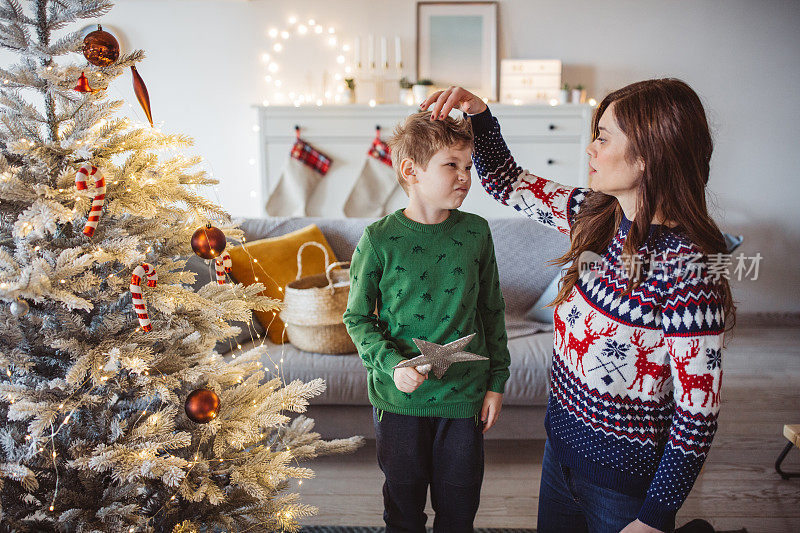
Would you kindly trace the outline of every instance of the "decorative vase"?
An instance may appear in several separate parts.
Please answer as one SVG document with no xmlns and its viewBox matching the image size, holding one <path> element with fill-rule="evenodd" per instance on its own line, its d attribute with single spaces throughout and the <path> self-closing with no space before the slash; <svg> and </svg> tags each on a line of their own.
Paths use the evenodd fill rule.
<svg viewBox="0 0 800 533">
<path fill-rule="evenodd" d="M 559 100 L 561 104 L 567 104 L 569 101 L 569 91 L 567 90 L 560 90 L 559 93 Z"/>
<path fill-rule="evenodd" d="M 355 94 L 354 96 L 355 91 L 352 89 L 346 89 L 342 94 L 342 103 L 345 104 L 351 104 L 353 103 L 355 99 Z"/>
<path fill-rule="evenodd" d="M 412 89 L 406 88 L 399 88 L 399 103 L 403 105 L 414 105 L 414 97 Z M 420 98 L 420 103 L 422 100 Z"/>
<path fill-rule="evenodd" d="M 424 101 L 427 97 L 432 86 L 428 85 L 424 85 L 414 84 L 412 88 L 413 97 L 416 103 L 418 104 Z"/>
<path fill-rule="evenodd" d="M 585 103 L 586 97 L 586 90 L 573 89 L 571 92 L 571 103 Z"/>
</svg>

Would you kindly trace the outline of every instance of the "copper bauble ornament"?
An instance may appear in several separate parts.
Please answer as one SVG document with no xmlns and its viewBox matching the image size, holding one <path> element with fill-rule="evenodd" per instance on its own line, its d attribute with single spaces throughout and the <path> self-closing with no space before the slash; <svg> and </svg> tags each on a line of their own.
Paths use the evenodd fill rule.
<svg viewBox="0 0 800 533">
<path fill-rule="evenodd" d="M 98 29 L 88 34 L 84 39 L 83 54 L 90 63 L 97 66 L 105 67 L 113 63 L 119 58 L 120 52 L 120 47 L 118 42 L 114 36 L 103 30 L 99 24 Z"/>
<path fill-rule="evenodd" d="M 195 254 L 204 259 L 212 259 L 219 256 L 224 250 L 226 246 L 226 238 L 223 232 L 209 223 L 204 227 L 198 228 L 194 233 L 191 239 L 191 245 Z"/>
<path fill-rule="evenodd" d="M 197 389 L 190 393 L 187 398 L 185 404 L 185 411 L 188 417 L 193 421 L 197 423 L 207 423 L 214 419 L 218 415 L 220 403 L 218 395 L 214 392 L 208 389 Z"/>
<path fill-rule="evenodd" d="M 10 307 L 10 311 L 12 315 L 16 317 L 20 317 L 26 315 L 29 310 L 29 306 L 27 302 L 20 299 L 18 299 L 11 303 Z"/>
<path fill-rule="evenodd" d="M 83 72 L 79 78 L 78 83 L 74 89 L 79 92 L 95 92 L 89 85 L 88 80 Z"/>
<path fill-rule="evenodd" d="M 149 95 L 145 84 L 138 72 L 135 66 L 131 66 L 133 78 L 133 84 L 136 97 L 144 111 L 151 126 L 153 126 Z"/>
</svg>

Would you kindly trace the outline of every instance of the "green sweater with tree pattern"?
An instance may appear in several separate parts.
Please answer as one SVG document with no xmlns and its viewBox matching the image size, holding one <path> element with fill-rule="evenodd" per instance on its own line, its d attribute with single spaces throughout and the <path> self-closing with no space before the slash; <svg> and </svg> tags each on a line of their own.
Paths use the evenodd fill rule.
<svg viewBox="0 0 800 533">
<path fill-rule="evenodd" d="M 446 220 L 437 224 L 424 224 L 411 220 L 400 209 L 366 227 L 354 253 L 350 269 L 351 284 L 347 307 L 343 320 L 368 373 L 368 393 L 371 404 L 379 409 L 399 414 L 453 418 L 468 418 L 478 415 L 487 389 L 502 394 L 509 375 L 510 358 L 504 319 L 505 303 L 501 293 L 492 237 L 487 221 L 480 216 L 453 209 Z M 477 333 L 464 350 L 490 358 L 486 360 L 453 363 L 440 380 L 431 371 L 425 382 L 411 394 L 398 391 L 393 380 L 393 366 L 420 354 L 413 337 L 444 345 L 472 333 Z"/>
</svg>

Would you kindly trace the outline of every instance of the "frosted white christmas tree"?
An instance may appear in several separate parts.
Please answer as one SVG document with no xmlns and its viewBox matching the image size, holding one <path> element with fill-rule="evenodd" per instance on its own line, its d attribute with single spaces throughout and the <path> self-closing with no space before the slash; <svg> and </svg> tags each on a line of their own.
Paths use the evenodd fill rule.
<svg viewBox="0 0 800 533">
<path fill-rule="evenodd" d="M 194 531 L 200 528 L 234 530 L 296 530 L 298 519 L 313 512 L 290 488 L 314 473 L 300 462 L 322 454 L 353 451 L 361 438 L 325 442 L 312 432 L 313 420 L 287 415 L 304 411 L 309 399 L 325 389 L 322 381 L 284 383 L 277 370 L 270 376 L 261 367 L 266 348 L 259 347 L 230 360 L 212 350 L 217 342 L 240 333 L 234 322 L 250 323 L 252 310 L 278 309 L 277 301 L 258 295 L 264 287 L 212 282 L 193 292 L 194 274 L 184 269 L 194 231 L 212 222 L 232 241 L 243 236 L 220 207 L 198 195 L 194 187 L 217 183 L 198 168 L 200 157 L 187 158 L 179 152 L 191 143 L 187 136 L 167 134 L 115 114 L 124 103 L 108 99 L 109 84 L 127 82 L 133 66 L 145 57 L 141 50 L 123 54 L 105 67 L 85 62 L 81 34 L 67 31 L 79 20 L 101 17 L 112 7 L 107 0 L 33 0 L 24 6 L 15 0 L 0 1 L 0 45 L 17 56 L 16 63 L 0 67 L 0 419 L 0 529 L 19 531 Z M 207 423 L 194 422 L 184 411 L 188 395 L 197 390 L 219 404 L 205 409 Z M 95 92 L 75 91 L 86 84 Z"/>
</svg>

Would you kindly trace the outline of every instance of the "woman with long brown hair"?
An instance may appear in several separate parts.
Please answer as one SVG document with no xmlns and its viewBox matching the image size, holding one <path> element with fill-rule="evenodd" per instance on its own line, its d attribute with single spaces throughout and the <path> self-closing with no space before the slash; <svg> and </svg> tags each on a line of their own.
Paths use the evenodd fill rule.
<svg viewBox="0 0 800 533">
<path fill-rule="evenodd" d="M 457 86 L 435 93 L 420 104 L 422 109 L 433 106 L 431 120 L 445 117 L 454 107 L 471 116 L 475 140 L 473 159 L 484 187 L 496 199 L 569 236 L 571 249 L 552 263 L 568 266 L 554 302 L 554 352 L 545 425 L 547 433 L 539 498 L 538 532 L 633 532 L 673 531 L 676 513 L 689 493 L 707 455 L 716 429 L 722 373 L 721 362 L 724 333 L 735 325 L 735 307 L 728 282 L 711 263 L 726 254 L 725 238 L 707 211 L 706 194 L 713 145 L 703 105 L 695 92 L 679 79 L 655 79 L 631 84 L 607 95 L 595 110 L 589 147 L 590 187 L 568 187 L 529 173 L 516 164 L 501 135 L 499 125 L 482 99 Z"/>
</svg>

